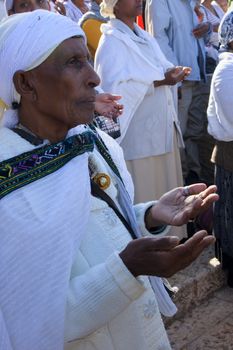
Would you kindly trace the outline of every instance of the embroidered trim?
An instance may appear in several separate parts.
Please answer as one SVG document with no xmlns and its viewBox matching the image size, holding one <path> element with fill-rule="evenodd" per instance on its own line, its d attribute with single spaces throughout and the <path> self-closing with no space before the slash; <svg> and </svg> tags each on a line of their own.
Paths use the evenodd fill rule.
<svg viewBox="0 0 233 350">
<path fill-rule="evenodd" d="M 63 141 L 56 144 L 47 145 L 29 152 L 24 153 L 20 155 L 7 160 L 0 163 L 0 199 L 15 190 L 35 181 L 48 175 L 59 169 L 75 157 L 86 152 L 92 152 L 94 147 L 94 135 L 90 132 L 84 132 L 84 133 L 70 137 Z"/>
<path fill-rule="evenodd" d="M 95 140 L 95 143 L 97 147 L 99 152 L 108 164 L 115 174 L 119 177 L 123 184 L 123 181 L 120 174 L 118 169 L 111 156 L 107 147 L 104 142 L 98 134 L 94 125 L 89 125 L 90 128 L 93 132 Z"/>
<path fill-rule="evenodd" d="M 92 152 L 94 148 L 94 143 L 95 143 L 100 153 L 112 170 L 119 178 L 123 182 L 118 169 L 111 156 L 107 147 L 98 134 L 94 126 L 90 126 L 91 130 L 78 135 L 74 135 L 59 143 L 47 145 L 22 154 L 4 161 L 0 163 L 0 199 L 13 191 L 48 175 L 59 169 L 75 157 L 86 152 Z"/>
</svg>

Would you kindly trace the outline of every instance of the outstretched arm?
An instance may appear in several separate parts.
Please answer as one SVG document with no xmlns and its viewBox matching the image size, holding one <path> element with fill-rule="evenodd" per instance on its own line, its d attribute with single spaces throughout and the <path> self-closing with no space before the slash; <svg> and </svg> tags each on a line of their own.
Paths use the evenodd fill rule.
<svg viewBox="0 0 233 350">
<path fill-rule="evenodd" d="M 205 248 L 214 243 L 215 239 L 213 236 L 207 236 L 206 231 L 199 231 L 191 238 L 183 244 L 179 244 L 179 239 L 174 236 L 158 238 L 146 237 L 132 241 L 127 246 L 120 254 L 122 260 L 130 272 L 136 277 L 140 275 L 148 275 L 164 277 L 169 277 L 191 264 L 202 252 Z"/>
<path fill-rule="evenodd" d="M 216 193 L 217 189 L 215 185 L 207 187 L 204 183 L 198 183 L 186 187 L 182 187 L 176 188 L 168 192 L 161 197 L 150 209 L 147 213 L 145 219 L 146 225 L 149 230 L 153 227 L 165 224 L 167 225 L 180 226 L 187 223 L 189 220 L 194 218 L 208 209 L 211 204 L 218 200 L 218 196 Z"/>
</svg>

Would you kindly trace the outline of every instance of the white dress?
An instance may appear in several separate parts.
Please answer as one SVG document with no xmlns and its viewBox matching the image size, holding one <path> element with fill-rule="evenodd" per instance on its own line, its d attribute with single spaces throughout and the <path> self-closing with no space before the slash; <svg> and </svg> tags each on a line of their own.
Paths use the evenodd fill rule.
<svg viewBox="0 0 233 350">
<path fill-rule="evenodd" d="M 112 209 L 102 200 L 92 197 L 91 204 L 91 212 L 88 224 L 87 232 L 78 251 L 72 268 L 66 315 L 66 322 L 65 333 L 66 343 L 65 350 L 171 350 L 161 318 L 155 295 L 151 288 L 149 281 L 147 277 L 134 278 L 124 265 L 118 254 L 128 243 L 131 239 L 130 235 Z M 126 168 L 121 149 L 110 138 L 105 136 L 104 141 L 110 149 L 114 160 L 118 167 L 128 190 L 132 197 L 132 183 Z M 117 191 L 115 181 L 109 167 L 99 153 L 94 149 L 94 158 L 100 172 L 111 175 L 111 185 L 107 190 L 108 195 L 117 203 Z M 142 204 L 134 207 L 142 233 L 149 234 L 144 225 L 144 212 L 152 203 Z"/>
<path fill-rule="evenodd" d="M 183 185 L 182 171 L 178 147 L 182 145 L 182 138 L 176 111 L 176 90 L 166 85 L 154 88 L 153 82 L 157 80 L 163 80 L 165 71 L 174 66 L 166 60 L 155 39 L 135 25 L 135 30 L 133 31 L 121 21 L 116 19 L 112 19 L 101 27 L 103 33 L 95 58 L 95 68 L 101 79 L 101 86 L 104 90 L 121 95 L 124 108 L 123 115 L 119 118 L 122 134 L 119 141 L 123 149 L 128 168 L 133 179 L 135 190 L 135 204 L 155 199 L 175 187 Z M 185 228 L 171 228 L 171 233 L 177 235 L 181 238 L 186 235 Z"/>
</svg>

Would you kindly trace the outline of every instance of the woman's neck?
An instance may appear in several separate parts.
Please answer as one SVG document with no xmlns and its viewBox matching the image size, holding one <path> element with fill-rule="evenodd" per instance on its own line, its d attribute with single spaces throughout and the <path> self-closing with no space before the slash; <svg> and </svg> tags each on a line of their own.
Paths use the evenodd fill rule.
<svg viewBox="0 0 233 350">
<path fill-rule="evenodd" d="M 120 17 L 115 17 L 120 20 L 125 24 L 132 30 L 134 30 L 135 19 L 134 18 L 124 17 L 122 15 L 121 19 Z"/>
</svg>

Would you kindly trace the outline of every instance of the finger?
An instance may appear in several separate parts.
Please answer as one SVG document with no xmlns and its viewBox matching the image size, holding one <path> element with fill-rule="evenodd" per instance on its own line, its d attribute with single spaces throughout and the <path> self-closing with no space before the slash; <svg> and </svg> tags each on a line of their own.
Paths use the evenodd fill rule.
<svg viewBox="0 0 233 350">
<path fill-rule="evenodd" d="M 207 232 L 203 230 L 194 234 L 194 236 L 186 241 L 185 243 L 180 245 L 173 250 L 177 253 L 177 257 L 178 259 L 179 257 L 182 268 L 186 267 L 187 266 L 199 256 L 204 249 L 215 242 L 215 238 L 212 236 L 207 236 Z"/>
<path fill-rule="evenodd" d="M 189 195 L 195 195 L 200 193 L 201 192 L 205 191 L 207 187 L 206 184 L 202 183 L 195 183 L 197 184 L 193 184 L 185 187 L 189 190 L 188 191 Z"/>
<path fill-rule="evenodd" d="M 214 185 L 212 185 L 210 186 L 204 190 L 205 191 L 200 192 L 199 196 L 203 199 L 207 197 L 207 196 L 211 194 L 215 194 L 217 190 L 217 187 Z"/>
<path fill-rule="evenodd" d="M 172 249 L 178 245 L 179 243 L 179 238 L 175 236 L 166 236 L 168 237 L 155 238 L 157 237 L 151 238 L 150 244 L 148 241 L 148 251 L 168 251 Z"/>
<path fill-rule="evenodd" d="M 203 240 L 203 238 L 207 236 L 207 231 L 203 230 L 197 232 L 183 244 L 185 245 L 183 246 L 189 247 L 187 248 L 192 248 L 193 246 L 197 244 L 202 240 Z"/>
<path fill-rule="evenodd" d="M 109 100 L 116 101 L 120 100 L 122 97 L 123 96 L 111 94 L 105 94 L 108 96 L 106 96 Z"/>
<path fill-rule="evenodd" d="M 217 194 L 211 194 L 206 198 L 204 199 L 202 203 L 200 208 L 201 208 L 202 211 L 204 211 L 215 202 L 219 200 L 219 195 Z"/>
</svg>

